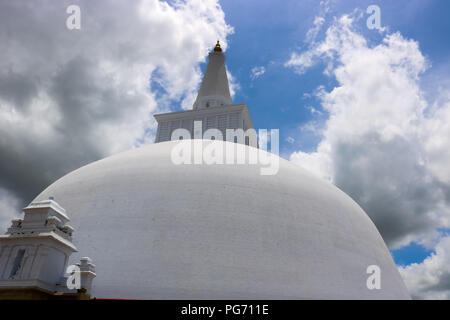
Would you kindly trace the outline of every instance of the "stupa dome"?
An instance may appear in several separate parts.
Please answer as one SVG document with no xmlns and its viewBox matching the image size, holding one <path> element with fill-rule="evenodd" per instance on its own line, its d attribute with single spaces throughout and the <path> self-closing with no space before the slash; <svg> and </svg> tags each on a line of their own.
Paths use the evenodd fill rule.
<svg viewBox="0 0 450 320">
<path fill-rule="evenodd" d="M 279 172 L 274 175 L 261 175 L 260 165 L 244 164 L 204 164 L 176 165 L 171 160 L 171 152 L 177 141 L 169 141 L 138 148 L 91 163 L 62 177 L 42 192 L 33 202 L 53 197 L 66 211 L 75 230 L 73 241 L 79 252 L 95 260 L 97 276 L 93 284 L 91 297 L 127 299 L 396 299 L 408 299 L 409 295 L 389 252 L 374 224 L 357 203 L 335 186 L 316 177 L 300 167 L 279 157 Z M 369 276 L 366 271 L 369 265 L 378 265 L 381 271 L 381 290 L 369 290 L 366 283 Z M 70 258 L 69 264 L 80 260 L 80 254 L 74 253 Z M 213 143 L 226 145 L 231 142 L 203 140 L 203 144 Z"/>
</svg>

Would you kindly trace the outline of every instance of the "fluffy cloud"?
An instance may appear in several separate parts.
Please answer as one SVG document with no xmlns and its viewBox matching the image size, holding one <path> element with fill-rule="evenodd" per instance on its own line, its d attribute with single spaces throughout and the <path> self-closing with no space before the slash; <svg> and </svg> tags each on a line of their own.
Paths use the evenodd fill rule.
<svg viewBox="0 0 450 320">
<path fill-rule="evenodd" d="M 291 144 L 292 144 L 296 141 L 295 140 L 294 138 L 289 136 L 289 137 L 286 138 L 286 141 Z"/>
<path fill-rule="evenodd" d="M 229 84 L 229 87 L 231 98 L 234 98 L 235 94 L 241 89 L 240 85 L 237 79 L 227 70 L 227 76 Z"/>
<path fill-rule="evenodd" d="M 153 140 L 155 125 L 151 115 L 159 109 L 156 101 L 182 101 L 183 105 L 192 105 L 201 76 L 199 63 L 205 61 L 208 50 L 218 38 L 226 49 L 226 38 L 233 30 L 225 22 L 223 11 L 216 0 L 177 1 L 171 4 L 156 0 L 126 1 L 55 1 L 50 0 L 24 1 L 0 1 L 0 42 L 2 46 L 0 53 L 0 182 L 0 209 L 2 213 L 26 204 L 47 185 L 65 173 L 97 159 Z M 65 23 L 68 16 L 65 9 L 71 4 L 78 4 L 81 9 L 81 30 L 68 30 Z M 152 87 L 155 82 L 159 84 L 158 90 Z"/>
<path fill-rule="evenodd" d="M 332 181 L 356 200 L 366 211 L 375 223 L 386 241 L 391 248 L 398 248 L 413 241 L 428 245 L 436 235 L 435 227 L 449 227 L 448 197 L 450 186 L 448 158 L 450 147 L 449 120 L 450 104 L 429 106 L 423 97 L 419 82 L 420 76 L 430 65 L 421 52 L 417 42 L 405 38 L 399 33 L 386 34 L 380 44 L 371 46 L 361 34 L 355 31 L 354 24 L 358 17 L 358 11 L 351 15 L 345 15 L 335 21 L 327 30 L 324 40 L 313 44 L 307 51 L 293 54 L 286 64 L 301 74 L 314 64 L 320 62 L 326 65 L 325 73 L 336 78 L 338 85 L 329 92 L 322 88 L 316 94 L 329 117 L 317 132 L 323 137 L 315 152 L 309 153 L 298 151 L 291 154 L 291 160 L 297 162 L 323 177 Z"/>
<path fill-rule="evenodd" d="M 312 121 L 307 125 L 315 127 L 312 131 L 320 134 L 321 140 L 315 152 L 307 153 L 300 150 L 291 154 L 291 159 L 340 187 L 362 206 L 375 223 L 386 242 L 394 250 L 415 241 L 436 252 L 419 264 L 414 264 L 400 269 L 413 298 L 450 299 L 450 237 L 444 237 L 435 245 L 441 235 L 437 228 L 448 228 L 450 224 L 450 126 L 450 92 L 443 90 L 433 103 L 426 102 L 420 83 L 420 76 L 430 65 L 421 52 L 417 42 L 404 38 L 400 33 L 384 34 L 382 42 L 371 46 L 361 34 L 355 31 L 354 25 L 361 13 L 356 11 L 351 15 L 345 15 L 335 20 L 327 30 L 323 41 L 311 43 L 308 50 L 293 54 L 285 65 L 304 75 L 308 68 L 318 63 L 325 63 L 325 74 L 336 78 L 337 86 L 328 92 L 321 85 L 315 94 L 328 117 L 323 124 Z M 312 30 L 318 29 L 316 23 Z"/>
<path fill-rule="evenodd" d="M 266 70 L 264 66 L 257 66 L 253 68 L 252 68 L 250 73 L 250 77 L 253 81 L 254 80 L 258 78 L 263 75 L 266 71 Z"/>
<path fill-rule="evenodd" d="M 450 299 L 450 236 L 442 238 L 435 248 L 435 252 L 421 263 L 420 264 L 414 263 L 408 266 L 398 268 L 413 298 L 420 299 Z"/>
</svg>

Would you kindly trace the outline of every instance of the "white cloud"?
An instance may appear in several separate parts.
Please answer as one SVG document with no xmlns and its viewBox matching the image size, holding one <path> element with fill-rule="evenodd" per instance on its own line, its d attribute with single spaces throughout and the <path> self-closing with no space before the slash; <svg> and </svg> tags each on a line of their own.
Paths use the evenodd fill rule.
<svg viewBox="0 0 450 320">
<path fill-rule="evenodd" d="M 153 142 L 155 126 L 152 114 L 161 107 L 156 101 L 187 100 L 195 93 L 201 78 L 199 63 L 203 62 L 216 40 L 220 38 L 223 49 L 227 47 L 227 37 L 233 29 L 226 24 L 224 14 L 217 0 L 199 0 L 168 2 L 155 0 L 125 1 L 77 1 L 81 9 L 81 30 L 67 30 L 65 23 L 69 1 L 36 0 L 31 2 L 23 1 L 0 1 L 0 19 L 2 26 L 0 33 L 0 128 L 0 187 L 19 200 L 18 206 L 26 204 L 47 185 L 63 174 L 99 158 L 146 143 Z M 150 86 L 150 77 L 156 78 L 165 91 L 157 97 Z M 11 206 L 4 201 L 3 206 Z"/>
<path fill-rule="evenodd" d="M 327 14 L 330 10 L 330 2 L 331 1 L 328 0 L 324 1 L 320 1 L 319 6 L 319 11 L 318 15 L 314 17 L 313 26 L 307 31 L 305 40 L 307 43 L 314 44 L 319 33 L 323 27 L 323 26 L 325 22 L 325 18 Z"/>
<path fill-rule="evenodd" d="M 292 144 L 296 141 L 295 140 L 294 138 L 289 136 L 289 137 L 286 138 L 286 141 L 291 144 Z"/>
<path fill-rule="evenodd" d="M 311 114 L 313 114 L 322 115 L 323 113 L 319 110 L 318 110 L 312 106 L 306 106 L 306 108 L 310 110 Z"/>
<path fill-rule="evenodd" d="M 295 152 L 290 155 L 290 161 L 294 162 L 299 164 L 308 170 L 312 173 L 326 180 L 332 180 L 332 172 L 331 163 L 330 159 L 327 159 L 327 153 L 323 151 L 326 147 L 324 143 L 321 146 L 322 152 L 316 152 L 308 153 L 300 151 Z"/>
<path fill-rule="evenodd" d="M 412 241 L 429 243 L 435 228 L 449 226 L 449 211 L 444 194 L 450 195 L 448 180 L 449 165 L 446 161 L 450 147 L 450 131 L 447 118 L 450 114 L 449 104 L 436 106 L 430 111 L 419 85 L 419 76 L 430 66 L 419 49 L 418 43 L 404 38 L 400 33 L 387 34 L 381 43 L 375 46 L 369 46 L 365 38 L 353 29 L 355 16 L 344 15 L 329 27 L 324 40 L 315 44 L 307 51 L 292 56 L 304 58 L 290 60 L 287 65 L 302 73 L 310 66 L 317 62 L 322 61 L 328 64 L 330 74 L 336 78 L 338 85 L 328 93 L 324 88 L 317 90 L 316 95 L 329 117 L 324 124 L 316 125 L 324 127 L 320 132 L 322 139 L 315 152 L 305 153 L 300 150 L 291 154 L 291 160 L 299 163 L 325 178 L 331 180 L 355 199 L 366 211 L 375 223 L 391 248 L 398 248 Z"/>
<path fill-rule="evenodd" d="M 399 270 L 412 297 L 416 299 L 450 299 L 450 236 L 442 238 L 435 248 L 435 253 L 433 253 L 421 263 L 414 263 L 405 267 L 399 267 Z"/>
<path fill-rule="evenodd" d="M 313 58 L 315 57 L 315 53 L 313 51 L 309 50 L 300 54 L 293 52 L 289 60 L 285 64 L 286 67 L 293 67 L 298 74 L 304 74 L 309 67 L 313 66 L 315 62 Z"/>
<path fill-rule="evenodd" d="M 325 18 L 322 16 L 316 16 L 313 23 L 314 25 L 315 26 L 310 29 L 309 29 L 306 35 L 306 41 L 312 43 L 310 42 L 314 42 L 325 21 Z"/>
<path fill-rule="evenodd" d="M 320 7 L 318 15 L 314 17 L 313 26 L 308 30 L 306 34 L 305 41 L 308 45 L 309 49 L 300 54 L 296 52 L 292 52 L 290 59 L 285 63 L 285 67 L 293 67 L 298 74 L 304 74 L 309 67 L 313 66 L 316 62 L 316 58 L 317 54 L 315 46 L 316 46 L 316 40 L 325 23 L 325 18 L 330 9 L 330 5 L 328 0 L 326 1 L 320 1 Z"/>
<path fill-rule="evenodd" d="M 417 298 L 450 298 L 450 237 L 444 238 L 436 245 L 439 234 L 436 228 L 448 228 L 450 224 L 450 96 L 450 90 L 441 89 L 440 94 L 431 105 L 424 98 L 424 92 L 420 85 L 420 77 L 430 65 L 421 52 L 417 42 L 404 38 L 399 32 L 385 35 L 383 41 L 378 45 L 370 46 L 362 35 L 356 32 L 353 25 L 358 18 L 358 10 L 351 15 L 345 15 L 335 21 L 327 30 L 324 41 L 315 43 L 305 52 L 293 53 L 286 65 L 302 75 L 314 64 L 321 62 L 327 65 L 325 74 L 334 77 L 338 84 L 330 92 L 319 86 L 315 94 L 329 118 L 323 123 L 309 122 L 308 126 L 315 125 L 321 140 L 314 152 L 307 153 L 300 150 L 291 154 L 290 159 L 320 176 L 333 182 L 347 193 L 362 206 L 377 226 L 388 245 L 394 250 L 413 241 L 429 248 L 435 247 L 436 253 L 421 263 L 400 269 L 413 296 Z"/>
<path fill-rule="evenodd" d="M 444 100 L 441 105 L 436 104 L 429 109 L 429 114 L 425 119 L 421 134 L 424 140 L 424 146 L 429 162 L 429 168 L 435 177 L 444 184 L 450 185 L 450 150 L 449 146 L 450 128 L 450 91 L 442 93 L 442 97 Z"/>
<path fill-rule="evenodd" d="M 266 71 L 266 70 L 264 66 L 257 66 L 253 68 L 252 68 L 250 73 L 250 77 L 253 81 L 254 80 L 262 76 Z"/>
<path fill-rule="evenodd" d="M 240 85 L 236 78 L 227 70 L 227 77 L 228 79 L 230 92 L 231 98 L 234 98 L 236 92 L 240 90 Z"/>
</svg>

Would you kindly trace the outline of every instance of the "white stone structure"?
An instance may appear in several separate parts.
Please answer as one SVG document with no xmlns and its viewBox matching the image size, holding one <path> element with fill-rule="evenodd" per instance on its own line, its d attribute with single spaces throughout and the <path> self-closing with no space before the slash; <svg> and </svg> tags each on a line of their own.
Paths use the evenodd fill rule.
<svg viewBox="0 0 450 320">
<path fill-rule="evenodd" d="M 225 60 L 225 56 L 222 52 L 218 41 L 213 51 L 209 55 L 209 60 L 207 68 L 201 84 L 200 89 L 192 110 L 183 111 L 154 115 L 158 123 L 158 127 L 155 142 L 171 141 L 173 131 L 179 128 L 183 128 L 189 131 L 192 138 L 196 135 L 202 136 L 205 131 L 212 128 L 220 130 L 223 138 L 222 141 L 226 139 L 225 129 L 242 129 L 245 131 L 250 128 L 254 128 L 246 103 L 232 104 L 226 71 Z M 201 132 L 194 132 L 194 121 L 202 121 L 202 125 Z M 249 141 L 243 141 L 248 145 Z M 178 136 L 173 140 L 178 140 Z"/>
<path fill-rule="evenodd" d="M 5 235 L 0 235 L 0 289 L 11 288 L 37 288 L 48 293 L 61 292 L 70 293 L 66 285 L 65 273 L 70 255 L 78 251 L 72 242 L 73 228 L 67 224 L 69 220 L 64 209 L 51 198 L 32 203 L 23 210 L 23 218 L 13 220 Z M 95 267 L 89 258 L 83 258 L 78 265 L 80 269 L 80 289 L 84 288 L 89 292 L 95 273 Z"/>
<path fill-rule="evenodd" d="M 73 226 L 77 229 L 76 245 L 85 254 L 95 259 L 97 274 L 92 290 L 94 296 L 99 298 L 146 299 L 409 299 L 408 294 L 387 247 L 371 220 L 350 197 L 333 185 L 314 176 L 298 166 L 280 158 L 279 174 L 268 176 L 260 175 L 260 165 L 174 165 L 171 161 L 171 152 L 178 141 L 171 141 L 152 145 L 129 151 L 89 164 L 59 179 L 40 194 L 34 201 L 45 199 L 52 194 L 71 213 Z M 369 276 L 366 271 L 371 264 L 381 268 L 381 290 L 368 290 L 366 283 Z M 203 144 L 213 143 L 223 145 L 231 142 L 203 140 Z M 80 256 L 75 253 L 71 259 L 77 260 Z"/>
<path fill-rule="evenodd" d="M 38 203 L 53 195 L 71 214 L 71 223 L 78 232 L 74 242 L 79 250 L 96 261 L 97 276 L 92 286 L 92 296 L 99 298 L 142 299 L 409 299 L 409 295 L 385 243 L 367 214 L 348 196 L 335 186 L 314 176 L 298 166 L 280 158 L 278 174 L 272 175 L 260 175 L 262 164 L 205 164 L 177 165 L 172 162 L 171 153 L 180 141 L 169 141 L 171 130 L 198 116 L 208 121 L 208 116 L 220 128 L 230 127 L 230 123 L 241 128 L 253 127 L 245 104 L 231 105 L 223 55 L 216 45 L 193 110 L 156 116 L 159 125 L 156 144 L 132 150 L 94 162 L 68 174 L 49 186 L 33 202 Z M 367 267 L 377 265 L 381 271 L 381 289 L 370 289 L 367 285 Z M 232 142 L 203 140 L 199 142 L 203 148 L 210 144 L 220 147 L 237 147 Z M 66 221 L 60 210 L 53 209 L 55 218 L 49 217 L 52 224 Z M 64 261 L 55 262 L 50 277 L 60 274 Z M 58 246 L 63 246 L 65 239 L 55 228 L 53 237 L 60 237 Z M 80 261 L 81 256 L 76 252 L 69 257 L 72 262 Z M 193 157 L 202 158 L 201 149 L 193 149 Z M 243 144 L 242 148 L 246 155 L 252 147 Z M 11 264 L 2 272 L 11 275 Z M 225 114 L 227 122 L 221 122 Z"/>
<path fill-rule="evenodd" d="M 231 98 L 227 76 L 225 62 L 225 57 L 220 46 L 219 42 L 218 40 L 213 52 L 209 53 L 209 62 L 196 100 L 194 104 L 194 109 L 202 109 L 212 107 L 227 105 L 231 105 Z"/>
</svg>

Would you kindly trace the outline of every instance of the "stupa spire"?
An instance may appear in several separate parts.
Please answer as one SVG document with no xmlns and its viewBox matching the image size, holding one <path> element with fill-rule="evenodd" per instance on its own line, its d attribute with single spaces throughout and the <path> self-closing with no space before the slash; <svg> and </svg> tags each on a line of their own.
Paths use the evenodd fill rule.
<svg viewBox="0 0 450 320">
<path fill-rule="evenodd" d="M 214 52 L 222 52 L 222 50 L 220 46 L 219 40 L 218 39 L 214 49 Z"/>
<path fill-rule="evenodd" d="M 209 60 L 193 109 L 154 115 L 158 125 L 155 142 L 161 142 L 180 139 L 180 132 L 183 132 L 183 139 L 198 139 L 204 135 L 210 129 L 216 129 L 222 133 L 222 137 L 218 136 L 213 138 L 219 140 L 226 140 L 226 133 L 227 129 L 242 129 L 244 132 L 253 127 L 253 125 L 248 109 L 245 103 L 238 103 L 232 104 L 229 87 L 225 63 L 225 56 L 222 51 L 219 40 L 209 54 Z M 236 142 L 249 144 L 251 140 L 243 138 L 235 140 Z"/>
<path fill-rule="evenodd" d="M 231 104 L 231 98 L 225 63 L 225 56 L 222 51 L 218 40 L 213 50 L 213 51 L 209 53 L 209 59 L 206 71 L 203 78 L 197 98 L 192 109 L 200 109 Z"/>
</svg>

